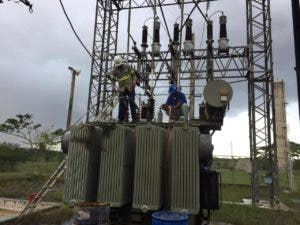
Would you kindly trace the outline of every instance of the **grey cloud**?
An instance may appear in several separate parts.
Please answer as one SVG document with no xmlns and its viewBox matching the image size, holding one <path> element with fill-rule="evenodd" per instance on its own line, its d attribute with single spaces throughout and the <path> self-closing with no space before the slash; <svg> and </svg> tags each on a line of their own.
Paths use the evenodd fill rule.
<svg viewBox="0 0 300 225">
<path fill-rule="evenodd" d="M 82 71 L 76 82 L 76 86 L 73 119 L 77 118 L 86 112 L 91 60 L 82 48 L 74 36 L 63 14 L 58 1 L 45 0 L 41 1 L 34 0 L 34 14 L 29 14 L 25 8 L 9 3 L 0 5 L 0 28 L 6 32 L 1 32 L 0 51 L 0 105 L 1 109 L 0 118 L 2 122 L 6 117 L 21 113 L 30 112 L 41 122 L 47 124 L 53 124 L 59 127 L 65 127 L 70 80 L 70 73 L 66 67 L 70 65 L 80 68 Z M 294 65 L 294 58 L 290 6 L 283 0 L 272 1 L 272 5 L 274 52 L 274 74 L 281 78 L 285 78 L 288 94 L 290 101 L 294 101 L 296 95 Z M 241 0 L 211 2 L 210 14 L 219 9 L 223 9 L 228 18 L 228 33 L 231 46 L 246 44 L 246 30 L 245 1 Z M 92 49 L 95 6 L 95 1 L 80 1 L 64 0 L 65 6 L 78 33 L 89 49 Z M 247 84 L 233 84 L 235 94 L 233 98 L 228 116 L 235 117 L 239 112 L 247 110 Z M 142 10 L 138 10 L 133 14 L 131 27 L 133 36 L 140 46 L 141 36 L 141 28 L 145 20 L 151 16 L 151 11 L 146 13 Z M 195 31 L 197 35 L 196 40 L 199 44 L 204 22 L 196 10 L 192 17 L 194 19 Z M 126 26 L 120 26 L 119 41 L 120 51 L 126 51 L 127 34 Z M 170 8 L 166 11 L 166 17 L 171 25 L 169 26 L 171 34 L 173 25 L 177 17 L 174 13 L 174 8 Z M 217 41 L 218 35 L 218 18 L 216 14 L 215 19 L 214 35 Z M 162 27 L 163 43 L 162 49 L 167 47 L 168 39 Z M 120 22 L 127 23 L 126 12 L 121 11 Z M 163 102 L 165 97 L 160 97 L 159 102 Z M 205 9 L 205 4 L 201 4 L 201 8 Z M 153 24 L 149 23 L 149 32 Z M 204 35 L 203 43 L 205 43 L 206 35 Z"/>
</svg>

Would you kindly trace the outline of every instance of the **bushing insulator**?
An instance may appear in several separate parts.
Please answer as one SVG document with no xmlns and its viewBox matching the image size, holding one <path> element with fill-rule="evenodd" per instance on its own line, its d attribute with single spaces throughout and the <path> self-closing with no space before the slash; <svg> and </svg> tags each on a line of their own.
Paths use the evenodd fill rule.
<svg viewBox="0 0 300 225">
<path fill-rule="evenodd" d="M 185 40 L 188 41 L 192 41 L 192 19 L 188 19 L 186 23 L 186 33 Z"/>
<path fill-rule="evenodd" d="M 160 22 L 157 20 L 155 20 L 154 25 L 154 37 L 153 42 L 160 43 Z"/>
<path fill-rule="evenodd" d="M 148 40 L 148 27 L 147 26 L 143 26 L 142 37 L 142 45 L 140 45 L 144 48 L 147 48 L 148 46 L 147 42 Z"/>
<path fill-rule="evenodd" d="M 207 20 L 207 40 L 213 40 L 213 23 L 210 19 L 208 22 Z"/>
<path fill-rule="evenodd" d="M 173 37 L 174 42 L 179 42 L 179 25 L 180 24 L 176 23 L 174 24 Z"/>
</svg>

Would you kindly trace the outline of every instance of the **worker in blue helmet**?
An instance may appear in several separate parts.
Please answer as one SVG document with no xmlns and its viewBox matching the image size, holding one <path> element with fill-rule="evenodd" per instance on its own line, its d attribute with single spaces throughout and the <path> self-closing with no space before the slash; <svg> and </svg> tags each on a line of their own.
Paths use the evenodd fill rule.
<svg viewBox="0 0 300 225">
<path fill-rule="evenodd" d="M 180 91 L 176 85 L 177 84 L 171 84 L 168 91 L 169 95 L 167 100 L 166 103 L 161 106 L 162 109 L 169 115 L 169 119 L 172 120 L 179 120 L 179 119 L 182 115 L 184 118 L 184 122 L 188 123 L 188 120 L 189 108 L 187 104 L 187 100 L 185 94 Z"/>
</svg>

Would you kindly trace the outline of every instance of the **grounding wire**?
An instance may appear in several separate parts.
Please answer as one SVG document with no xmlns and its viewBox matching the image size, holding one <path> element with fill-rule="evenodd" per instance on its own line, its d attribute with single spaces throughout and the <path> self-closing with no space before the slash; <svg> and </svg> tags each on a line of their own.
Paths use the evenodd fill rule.
<svg viewBox="0 0 300 225">
<path fill-rule="evenodd" d="M 93 57 L 89 50 L 88 50 L 86 46 L 82 41 L 74 28 L 72 23 L 67 13 L 63 4 L 62 0 L 59 0 L 61 6 L 65 16 L 66 17 L 73 32 L 78 40 L 82 46 L 92 59 L 93 59 Z"/>
</svg>

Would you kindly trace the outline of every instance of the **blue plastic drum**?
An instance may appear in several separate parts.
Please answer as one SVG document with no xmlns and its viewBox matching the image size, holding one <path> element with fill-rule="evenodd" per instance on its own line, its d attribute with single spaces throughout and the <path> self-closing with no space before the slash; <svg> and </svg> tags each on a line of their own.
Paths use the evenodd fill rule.
<svg viewBox="0 0 300 225">
<path fill-rule="evenodd" d="M 188 225 L 188 214 L 186 213 L 175 212 L 167 211 L 160 211 L 158 212 L 154 212 L 152 215 L 152 225 Z"/>
</svg>

